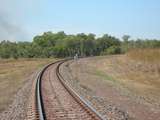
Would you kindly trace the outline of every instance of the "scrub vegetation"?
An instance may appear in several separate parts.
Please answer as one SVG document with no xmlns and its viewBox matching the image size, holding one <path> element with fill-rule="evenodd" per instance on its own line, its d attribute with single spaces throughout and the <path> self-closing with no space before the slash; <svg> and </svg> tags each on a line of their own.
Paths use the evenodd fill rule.
<svg viewBox="0 0 160 120">
<path fill-rule="evenodd" d="M 140 39 L 134 40 L 130 39 L 130 36 L 126 35 L 123 36 L 123 41 L 113 36 L 106 34 L 105 34 L 101 37 L 96 37 L 96 35 L 91 33 L 89 34 L 82 33 L 74 35 L 69 35 L 65 34 L 62 30 L 62 32 L 55 33 L 49 32 L 45 32 L 41 35 L 38 35 L 34 37 L 32 42 L 15 42 L 7 41 L 5 40 L 0 42 L 0 58 L 16 58 L 14 59 L 23 58 L 40 58 L 61 57 L 73 57 L 76 53 L 80 56 L 97 56 L 101 55 L 118 54 L 125 53 L 132 49 L 143 48 L 159 48 L 160 46 L 160 41 L 158 40 L 152 39 L 154 40 L 144 39 L 146 40 Z"/>
<path fill-rule="evenodd" d="M 131 50 L 125 54 L 123 55 L 111 56 L 103 57 L 99 57 L 93 60 L 90 60 L 90 62 L 88 62 L 88 66 L 92 66 L 92 72 L 89 73 L 94 73 L 101 78 L 106 80 L 110 83 L 115 84 L 115 86 L 120 88 L 122 91 L 127 93 L 130 92 L 129 96 L 137 96 L 137 97 L 142 99 L 149 103 L 154 104 L 159 106 L 160 104 L 160 92 L 159 94 L 160 88 L 160 49 L 156 48 L 158 49 L 137 49 Z"/>
<path fill-rule="evenodd" d="M 28 81 L 28 77 L 43 66 L 48 63 L 55 60 L 56 59 L 35 59 L 31 58 L 29 59 L 20 59 L 16 60 L 12 59 L 0 59 L 0 97 L 0 112 L 1 112 L 7 108 L 10 103 L 11 103 L 14 98 L 14 96 L 21 87 Z"/>
<path fill-rule="evenodd" d="M 160 49 L 156 48 L 158 49 L 135 49 L 128 52 L 127 55 L 129 58 L 143 62 L 147 63 L 158 64 L 159 64 L 160 58 Z"/>
</svg>

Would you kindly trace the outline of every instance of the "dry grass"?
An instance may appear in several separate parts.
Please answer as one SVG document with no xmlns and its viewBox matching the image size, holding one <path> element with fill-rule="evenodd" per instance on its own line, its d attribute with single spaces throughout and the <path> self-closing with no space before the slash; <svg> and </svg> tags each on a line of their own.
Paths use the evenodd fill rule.
<svg viewBox="0 0 160 120">
<path fill-rule="evenodd" d="M 127 56 L 131 58 L 132 59 L 148 63 L 155 64 L 159 64 L 160 58 L 160 49 L 136 49 L 129 51 L 127 54 Z"/>
<path fill-rule="evenodd" d="M 138 62 L 144 72 L 145 71 L 152 72 L 152 73 L 160 75 L 160 49 L 136 49 L 131 51 L 130 50 L 127 54 L 127 57 L 132 60 L 134 60 Z"/>
<path fill-rule="evenodd" d="M 156 104 L 154 105 L 159 104 L 160 107 L 160 57 L 160 49 L 146 49 L 142 50 L 138 49 L 138 50 L 131 51 L 125 55 L 113 56 L 102 57 L 98 57 L 89 60 L 88 66 L 93 68 L 90 70 L 94 71 L 91 73 L 96 73 L 97 70 L 98 72 L 98 76 L 106 79 L 108 83 L 111 83 L 116 85 L 116 87 L 120 87 L 120 89 L 124 92 L 126 91 L 131 96 L 137 96 L 149 103 Z M 110 78 L 112 78 L 112 80 L 108 79 L 109 78 L 105 76 L 107 75 Z"/>
<path fill-rule="evenodd" d="M 19 89 L 21 88 L 26 81 L 27 80 L 26 78 L 41 67 L 46 64 L 56 59 L 20 59 L 16 60 L 10 59 L 4 60 L 6 59 L 0 59 L 0 97 L 0 112 L 4 110 L 12 101 L 14 96 L 18 90 Z"/>
</svg>

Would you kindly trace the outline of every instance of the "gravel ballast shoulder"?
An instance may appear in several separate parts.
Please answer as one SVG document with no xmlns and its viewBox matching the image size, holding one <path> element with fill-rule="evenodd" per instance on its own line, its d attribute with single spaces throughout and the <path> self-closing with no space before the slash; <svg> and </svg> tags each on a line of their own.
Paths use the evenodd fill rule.
<svg viewBox="0 0 160 120">
<path fill-rule="evenodd" d="M 127 113 L 128 112 L 125 112 L 113 104 L 111 104 L 107 101 L 101 97 L 100 96 L 96 96 L 96 94 L 91 90 L 86 87 L 81 85 L 79 82 L 79 80 L 74 78 L 73 76 L 70 68 L 69 65 L 73 63 L 71 62 L 67 63 L 66 63 L 62 66 L 61 67 L 61 74 L 63 75 L 64 79 L 68 81 L 68 83 L 72 86 L 74 90 L 89 102 L 99 113 L 103 115 L 103 117 L 107 119 L 108 120 L 132 120 Z"/>
<path fill-rule="evenodd" d="M 133 96 L 134 94 L 129 93 L 125 88 L 121 88 L 117 82 L 117 84 L 113 84 L 114 80 L 113 80 L 107 76 L 107 82 L 104 78 L 97 75 L 93 72 L 92 74 L 92 71 L 97 70 L 96 67 L 93 69 L 92 65 L 98 65 L 92 62 L 93 59 L 99 60 L 97 58 L 97 57 L 96 58 L 87 58 L 81 59 L 77 61 L 72 61 L 63 65 L 63 68 L 61 68 L 61 72 L 64 77 L 65 80 L 68 81 L 77 92 L 91 103 L 91 105 L 95 107 L 100 113 L 110 120 L 160 120 L 160 109 L 156 109 L 159 107 L 152 106 L 150 103 L 149 105 L 145 103 L 141 100 L 139 101 Z M 113 73 L 116 71 L 112 71 Z M 93 64 L 88 64 L 91 63 Z"/>
<path fill-rule="evenodd" d="M 0 119 L 3 120 L 22 120 L 26 119 L 27 115 L 27 111 L 28 101 L 30 97 L 30 95 L 32 88 L 33 81 L 35 80 L 37 73 L 38 72 L 35 72 L 33 73 L 26 79 L 24 84 L 18 91 L 15 95 L 13 99 L 13 101 L 6 110 L 1 113 L 0 114 Z"/>
</svg>

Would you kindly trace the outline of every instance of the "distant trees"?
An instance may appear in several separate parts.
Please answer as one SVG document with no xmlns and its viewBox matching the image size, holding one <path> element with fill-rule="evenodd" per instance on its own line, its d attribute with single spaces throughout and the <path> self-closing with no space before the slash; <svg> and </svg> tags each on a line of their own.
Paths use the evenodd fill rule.
<svg viewBox="0 0 160 120">
<path fill-rule="evenodd" d="M 17 48 L 17 44 L 9 41 L 2 41 L 0 44 L 0 54 L 1 58 L 8 58 L 12 57 L 16 59 L 18 58 L 18 52 L 16 46 Z"/>
<path fill-rule="evenodd" d="M 160 47 L 160 41 L 158 40 L 144 40 L 140 39 L 134 40 L 130 40 L 130 36 L 126 35 L 123 36 L 123 41 L 121 41 L 113 36 L 111 36 L 107 34 L 105 34 L 101 37 L 95 38 L 97 37 L 93 34 L 86 34 L 82 33 L 75 35 L 68 35 L 61 31 L 57 33 L 53 33 L 49 31 L 50 32 L 45 32 L 41 35 L 38 35 L 33 38 L 33 42 L 19 42 L 1 41 L 0 44 L 0 58 L 16 58 L 14 59 L 23 58 L 31 58 L 35 57 L 36 58 L 41 57 L 39 58 L 58 57 L 71 57 L 75 55 L 76 53 L 80 56 L 95 56 L 100 55 L 117 54 L 124 53 L 128 51 L 129 49 L 140 48 L 156 48 Z"/>
<path fill-rule="evenodd" d="M 110 48 L 103 50 L 105 51 L 102 51 L 100 55 L 108 55 L 121 54 L 122 52 L 120 47 L 118 46 L 113 46 L 109 47 Z"/>
</svg>

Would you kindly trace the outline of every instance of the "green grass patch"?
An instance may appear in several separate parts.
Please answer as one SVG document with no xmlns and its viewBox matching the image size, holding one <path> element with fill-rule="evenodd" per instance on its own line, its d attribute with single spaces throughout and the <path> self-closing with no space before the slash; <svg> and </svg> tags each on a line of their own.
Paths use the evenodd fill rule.
<svg viewBox="0 0 160 120">
<path fill-rule="evenodd" d="M 97 70 L 96 69 L 94 74 L 98 76 L 102 77 L 106 80 L 112 81 L 115 82 L 115 79 L 111 76 L 101 71 Z"/>
</svg>

